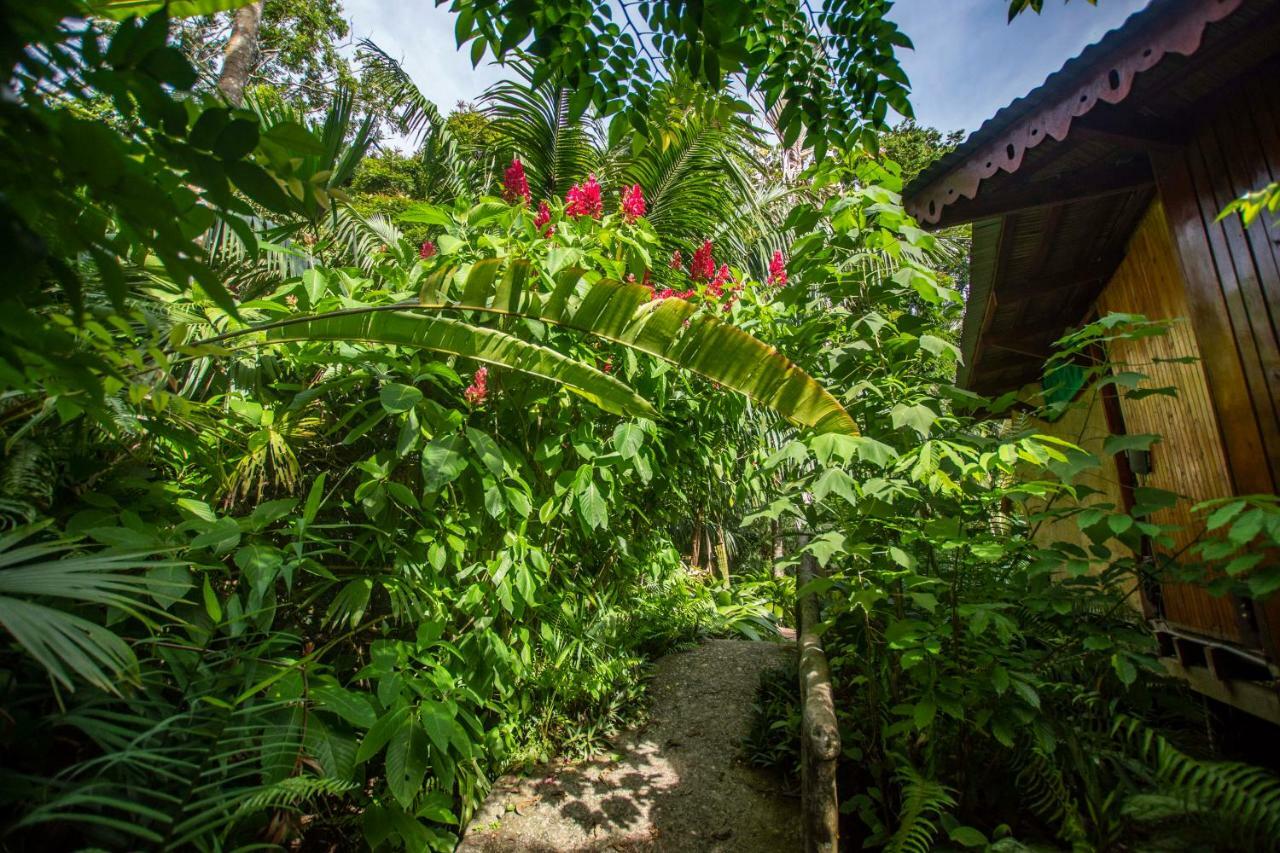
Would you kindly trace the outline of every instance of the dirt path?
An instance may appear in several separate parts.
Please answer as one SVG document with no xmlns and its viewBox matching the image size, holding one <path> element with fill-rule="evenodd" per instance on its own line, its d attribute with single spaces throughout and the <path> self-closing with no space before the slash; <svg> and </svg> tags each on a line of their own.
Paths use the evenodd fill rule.
<svg viewBox="0 0 1280 853">
<path fill-rule="evenodd" d="M 522 853 L 582 853 L 589 851 L 738 851 L 745 853 L 785 853 L 799 848 L 799 800 L 785 793 L 779 780 L 742 762 L 740 742 L 749 729 L 757 684 L 763 671 L 785 665 L 794 647 L 788 644 L 731 640 L 713 640 L 658 660 L 651 692 L 653 706 L 650 720 L 643 728 L 619 737 L 614 755 L 548 770 L 530 777 L 502 777 L 473 820 L 457 851 L 518 851 Z"/>
</svg>

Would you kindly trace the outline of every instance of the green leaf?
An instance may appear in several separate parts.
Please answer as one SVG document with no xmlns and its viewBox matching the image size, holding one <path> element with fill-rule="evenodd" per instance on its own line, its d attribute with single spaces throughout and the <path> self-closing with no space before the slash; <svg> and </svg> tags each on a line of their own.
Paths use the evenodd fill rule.
<svg viewBox="0 0 1280 853">
<path fill-rule="evenodd" d="M 1221 506 L 1210 515 L 1206 523 L 1207 530 L 1214 530 L 1224 525 L 1245 509 L 1247 505 L 1247 501 L 1232 501 Z"/>
<path fill-rule="evenodd" d="M 500 449 L 492 437 L 481 431 L 467 426 L 466 431 L 467 438 L 475 452 L 479 455 L 481 461 L 485 468 L 496 477 L 502 477 L 505 470 L 505 462 Z"/>
<path fill-rule="evenodd" d="M 420 717 L 422 725 L 434 746 L 443 753 L 448 751 L 451 737 L 456 726 L 453 716 L 445 705 L 439 702 L 431 701 L 424 701 L 420 709 Z"/>
<path fill-rule="evenodd" d="M 421 789 L 429 760 L 427 736 L 422 727 L 409 718 L 393 734 L 387 745 L 385 763 L 387 784 L 390 791 L 403 808 L 408 809 Z"/>
<path fill-rule="evenodd" d="M 380 401 L 384 410 L 391 414 L 398 414 L 406 412 L 414 408 L 424 397 L 423 392 L 412 386 L 396 383 L 390 383 L 383 386 L 379 392 Z"/>
<path fill-rule="evenodd" d="M 939 356 L 944 353 L 953 358 L 958 357 L 960 353 L 958 348 L 954 344 L 932 335 L 926 334 L 920 336 L 919 341 L 920 347 L 935 356 Z"/>
<path fill-rule="evenodd" d="M 1127 686 L 1132 684 L 1136 681 L 1137 675 L 1137 671 L 1133 664 L 1126 656 L 1119 652 L 1115 652 L 1111 657 L 1111 663 L 1113 668 L 1121 682 Z"/>
<path fill-rule="evenodd" d="M 505 367 L 561 384 L 603 409 L 618 415 L 656 417 L 653 407 L 622 382 L 586 364 L 548 348 L 528 343 L 498 330 L 475 326 L 456 320 L 428 317 L 406 312 L 369 313 L 320 315 L 281 324 L 266 330 L 267 342 L 361 341 L 373 344 L 396 345 L 466 356 L 487 364 Z"/>
<path fill-rule="evenodd" d="M 430 442 L 423 450 L 421 461 L 424 481 L 423 486 L 425 494 L 434 494 L 457 478 L 466 468 L 466 461 L 461 452 L 463 441 L 461 436 L 454 434 L 438 438 Z"/>
<path fill-rule="evenodd" d="M 989 843 L 986 837 L 981 831 L 969 826 L 956 826 L 948 830 L 948 836 L 952 841 L 965 847 L 985 847 Z"/>
<path fill-rule="evenodd" d="M 220 555 L 230 552 L 239 543 L 241 534 L 239 526 L 233 518 L 221 518 L 206 530 L 191 541 L 191 548 L 210 548 L 214 554 Z"/>
<path fill-rule="evenodd" d="M 608 511 L 607 504 L 593 478 L 586 486 L 578 492 L 578 505 L 583 519 L 590 528 L 603 530 L 608 528 Z"/>
<path fill-rule="evenodd" d="M 833 531 L 829 531 L 812 538 L 808 545 L 803 550 L 813 554 L 820 564 L 825 567 L 834 555 L 843 552 L 845 539 L 843 534 Z"/>
<path fill-rule="evenodd" d="M 825 501 L 830 492 L 834 492 L 851 505 L 856 505 L 858 501 L 852 478 L 840 468 L 831 468 L 826 471 L 811 488 L 816 501 Z"/>
<path fill-rule="evenodd" d="M 371 726 L 362 741 L 356 755 L 356 762 L 360 763 L 368 760 L 377 755 L 392 737 L 406 725 L 409 717 L 409 708 L 405 705 L 399 705 L 383 715 Z"/>
<path fill-rule="evenodd" d="M 631 423 L 621 423 L 615 429 L 612 436 L 612 444 L 621 457 L 628 460 L 634 458 L 638 453 L 643 444 L 644 438 L 644 431 L 638 426 Z"/>
<path fill-rule="evenodd" d="M 924 729 L 930 725 L 936 715 L 937 707 L 933 701 L 927 700 L 914 704 L 913 713 L 913 719 L 917 728 Z"/>
<path fill-rule="evenodd" d="M 222 616 L 222 607 L 217 595 L 212 587 L 209 575 L 205 574 L 203 580 L 202 594 L 205 607 L 207 613 L 214 624 L 218 624 L 221 620 Z"/>
<path fill-rule="evenodd" d="M 295 155 L 310 156 L 323 156 L 326 152 L 325 146 L 312 132 L 298 122 L 289 120 L 277 123 L 271 126 L 263 135 L 264 139 L 280 145 Z"/>
<path fill-rule="evenodd" d="M 377 722 L 378 717 L 367 693 L 351 691 L 332 684 L 312 688 L 309 694 L 311 701 L 319 708 L 334 713 L 347 722 L 358 728 L 369 729 Z"/>
<path fill-rule="evenodd" d="M 452 217 L 442 208 L 432 204 L 420 203 L 406 208 L 397 218 L 402 221 L 437 226 L 449 226 L 452 222 Z"/>
<path fill-rule="evenodd" d="M 927 438 L 937 417 L 936 413 L 927 406 L 920 404 L 909 406 L 902 404 L 896 404 L 891 409 L 890 416 L 893 427 L 898 429 L 908 425 L 923 438 Z"/>
<path fill-rule="evenodd" d="M 1160 435 L 1150 434 L 1126 434 L 1122 435 L 1110 435 L 1105 439 L 1103 449 L 1105 454 L 1111 455 L 1130 450 L 1149 450 L 1151 446 L 1161 440 Z"/>
<path fill-rule="evenodd" d="M 314 522 L 324 496 L 324 489 L 327 472 L 322 471 L 313 481 L 304 504 L 303 523 L 309 525 Z"/>
</svg>

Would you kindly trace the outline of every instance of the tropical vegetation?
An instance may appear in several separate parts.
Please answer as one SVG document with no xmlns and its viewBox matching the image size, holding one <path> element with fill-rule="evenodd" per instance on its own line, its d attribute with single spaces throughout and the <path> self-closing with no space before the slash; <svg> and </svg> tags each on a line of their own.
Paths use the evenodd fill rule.
<svg viewBox="0 0 1280 853">
<path fill-rule="evenodd" d="M 0 0 L 7 93 L 0 101 L 0 222 L 12 277 L 0 300 L 0 730 L 5 844 L 10 849 L 217 849 L 293 845 L 447 851 L 499 772 L 597 748 L 605 736 L 637 720 L 648 660 L 711 635 L 773 639 L 792 616 L 795 562 L 808 553 L 824 568 L 818 581 L 846 751 L 841 793 L 851 833 L 873 848 L 1070 846 L 1074 849 L 1260 847 L 1280 836 L 1280 782 L 1258 767 L 1224 761 L 1204 739 L 1204 712 L 1157 665 L 1150 637 L 1131 605 L 1134 575 L 1226 567 L 1215 584 L 1264 597 L 1280 585 L 1280 572 L 1236 554 L 1280 540 L 1280 508 L 1270 495 L 1215 504 L 1195 564 L 1139 566 L 1124 542 L 1170 535 L 1148 517 L 1174 497 L 1149 489 L 1130 512 L 1098 502 L 1076 478 L 1098 459 L 1035 426 L 1064 415 L 1064 402 L 980 399 L 953 384 L 967 234 L 923 232 L 901 208 L 902 181 L 958 140 L 910 123 L 888 128 L 888 110 L 910 117 L 909 90 L 893 51 L 908 44 L 882 1 L 622 3 L 623 24 L 595 0 L 453 1 L 459 48 L 505 61 L 509 79 L 444 116 L 394 58 L 369 41 L 348 57 L 334 45 L 347 32 L 335 0 Z M 749 753 L 764 764 L 793 765 L 797 716 L 786 676 L 767 680 Z M 1050 378 L 1127 337 L 1162 333 L 1161 324 L 1114 314 L 1063 339 Z M 1075 377 L 1084 407 L 1104 393 L 1154 394 L 1137 366 L 1101 359 Z M 223 37 L 254 47 L 238 81 L 215 69 Z M 1083 529 L 1092 548 L 1032 537 L 1050 521 Z"/>
</svg>

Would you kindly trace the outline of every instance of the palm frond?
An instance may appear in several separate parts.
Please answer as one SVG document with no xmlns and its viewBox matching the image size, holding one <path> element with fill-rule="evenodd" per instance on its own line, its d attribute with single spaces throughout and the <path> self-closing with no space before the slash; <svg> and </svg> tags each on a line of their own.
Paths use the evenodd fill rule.
<svg viewBox="0 0 1280 853">
<path fill-rule="evenodd" d="M 420 139 L 432 128 L 442 123 L 437 106 L 427 99 L 405 71 L 400 63 L 369 39 L 362 39 L 358 44 L 357 57 L 371 83 L 387 96 L 386 107 L 396 113 L 401 132 L 415 139 Z"/>
<path fill-rule="evenodd" d="M 571 120 L 569 106 L 570 92 L 552 80 L 533 86 L 533 71 L 526 63 L 515 63 L 510 66 L 521 79 L 500 82 L 489 88 L 482 97 L 481 102 L 496 131 L 509 140 L 513 153 L 522 159 L 534 198 L 562 196 L 573 183 L 599 168 L 601 159 L 597 144 L 600 129 L 589 119 Z"/>
<path fill-rule="evenodd" d="M 114 633 L 82 615 L 46 603 L 55 600 L 118 610 L 139 617 L 157 608 L 146 599 L 150 598 L 168 603 L 177 600 L 185 591 L 185 585 L 156 578 L 138 571 L 172 564 L 155 560 L 149 555 L 100 553 L 67 555 L 74 547 L 69 543 L 45 541 L 26 545 L 19 544 L 39 532 L 42 526 L 18 528 L 0 540 L 0 624 L 50 675 L 69 689 L 74 689 L 76 677 L 105 691 L 116 692 L 119 678 L 136 678 L 137 661 L 131 648 Z"/>
</svg>

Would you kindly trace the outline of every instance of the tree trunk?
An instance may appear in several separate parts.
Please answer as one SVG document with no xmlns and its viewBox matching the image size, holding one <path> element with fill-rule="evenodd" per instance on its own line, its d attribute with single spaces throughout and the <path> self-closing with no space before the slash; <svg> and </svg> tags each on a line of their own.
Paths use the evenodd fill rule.
<svg viewBox="0 0 1280 853">
<path fill-rule="evenodd" d="M 716 557 L 723 585 L 727 590 L 730 586 L 731 580 L 731 574 L 728 555 L 727 554 L 727 546 L 723 531 L 723 526 L 719 526 L 718 542 L 716 549 Z"/>
<path fill-rule="evenodd" d="M 224 52 L 224 60 L 217 87 L 232 105 L 239 107 L 243 102 L 244 90 L 258 59 L 259 49 L 259 32 L 264 0 L 257 0 L 235 11 L 231 34 Z"/>
<path fill-rule="evenodd" d="M 779 521 L 773 521 L 772 526 L 771 558 L 772 574 L 774 578 L 782 578 L 787 574 L 781 564 L 785 557 L 785 543 L 781 533 Z"/>
</svg>

